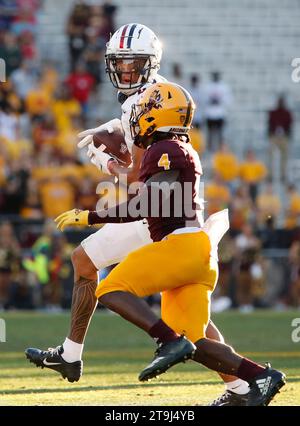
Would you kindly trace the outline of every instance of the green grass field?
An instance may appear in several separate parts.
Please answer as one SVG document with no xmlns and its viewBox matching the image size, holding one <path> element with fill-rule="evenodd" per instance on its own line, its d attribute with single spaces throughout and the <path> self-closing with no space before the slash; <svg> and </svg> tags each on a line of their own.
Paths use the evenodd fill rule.
<svg viewBox="0 0 300 426">
<path fill-rule="evenodd" d="M 24 349 L 29 346 L 44 348 L 57 345 L 63 341 L 68 328 L 68 314 L 50 315 L 35 313 L 4 313 L 0 315 L 6 321 L 7 335 L 7 343 L 0 343 L 0 405 L 102 405 L 106 406 L 123 405 L 157 405 L 161 406 L 184 405 L 206 405 L 224 390 L 218 375 L 191 361 L 177 366 L 159 378 L 145 384 L 140 384 L 137 379 L 139 372 L 153 357 L 154 344 L 148 336 L 117 316 L 101 312 L 97 313 L 93 319 L 86 342 L 84 357 L 84 375 L 80 381 L 72 384 L 62 379 L 59 374 L 50 370 L 37 368 L 25 359 Z M 271 405 L 300 405 L 300 343 L 293 343 L 291 337 L 292 330 L 291 323 L 293 318 L 300 317 L 300 312 L 273 312 L 260 311 L 245 315 L 234 312 L 215 315 L 213 319 L 223 332 L 227 340 L 231 344 L 242 354 L 262 363 L 268 361 L 275 367 L 284 371 L 288 379 L 288 383 Z"/>
</svg>

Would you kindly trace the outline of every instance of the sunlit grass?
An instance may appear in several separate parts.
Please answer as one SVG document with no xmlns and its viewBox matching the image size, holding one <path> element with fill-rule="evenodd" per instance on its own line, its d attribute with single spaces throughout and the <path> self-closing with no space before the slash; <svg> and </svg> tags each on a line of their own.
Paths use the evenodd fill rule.
<svg viewBox="0 0 300 426">
<path fill-rule="evenodd" d="M 7 334 L 7 343 L 0 343 L 0 405 L 166 405 L 206 405 L 223 391 L 223 385 L 218 375 L 191 361 L 177 366 L 161 377 L 146 384 L 139 384 L 137 377 L 140 371 L 153 356 L 154 344 L 148 336 L 117 316 L 104 313 L 98 311 L 93 320 L 86 342 L 84 356 L 84 375 L 80 381 L 72 384 L 62 379 L 59 374 L 47 369 L 38 369 L 25 359 L 24 349 L 29 346 L 44 348 L 60 344 L 64 339 L 68 329 L 68 314 L 58 315 L 50 315 L 34 313 L 8 313 L 1 316 L 6 320 Z M 293 343 L 291 339 L 291 320 L 300 315 L 299 311 L 278 313 L 261 311 L 246 315 L 233 312 L 216 315 L 215 321 L 223 332 L 228 342 L 244 355 L 262 363 L 268 361 L 286 373 L 288 382 L 272 404 L 277 405 L 300 405 L 300 343 Z"/>
</svg>

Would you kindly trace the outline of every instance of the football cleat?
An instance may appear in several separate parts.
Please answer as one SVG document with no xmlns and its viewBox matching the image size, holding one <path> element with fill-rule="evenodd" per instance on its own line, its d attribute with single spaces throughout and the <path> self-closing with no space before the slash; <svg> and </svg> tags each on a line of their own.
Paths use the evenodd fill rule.
<svg viewBox="0 0 300 426">
<path fill-rule="evenodd" d="M 79 380 L 82 374 L 83 367 L 83 363 L 81 360 L 70 363 L 66 362 L 63 358 L 62 355 L 64 351 L 63 346 L 59 346 L 55 348 L 50 348 L 46 351 L 41 350 L 36 348 L 29 348 L 25 350 L 26 357 L 33 363 L 38 367 L 44 368 L 48 368 L 56 371 L 60 373 L 65 380 L 66 377 L 69 382 L 74 382 Z"/>
<path fill-rule="evenodd" d="M 216 399 L 210 404 L 208 405 L 213 406 L 247 406 L 248 397 L 248 393 L 246 394 L 237 394 L 229 390 L 226 390 L 221 396 Z"/>
<path fill-rule="evenodd" d="M 191 358 L 195 352 L 196 346 L 182 335 L 175 340 L 165 343 L 160 343 L 155 353 L 153 361 L 140 373 L 139 378 L 140 381 L 147 381 L 152 378 L 158 376 L 166 371 L 171 367 L 179 363 Z"/>
<path fill-rule="evenodd" d="M 251 406 L 267 406 L 271 401 L 274 397 L 286 383 L 286 378 L 285 374 L 270 367 L 272 366 L 268 363 L 264 372 L 256 377 L 249 383 L 250 387 L 250 391 L 246 395 L 248 400 L 246 405 Z"/>
</svg>

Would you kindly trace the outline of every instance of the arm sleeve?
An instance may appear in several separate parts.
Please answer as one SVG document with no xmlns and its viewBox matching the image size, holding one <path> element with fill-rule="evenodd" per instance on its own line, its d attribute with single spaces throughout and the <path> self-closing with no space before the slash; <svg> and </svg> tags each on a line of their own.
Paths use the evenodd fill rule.
<svg viewBox="0 0 300 426">
<path fill-rule="evenodd" d="M 144 188 L 141 190 L 140 194 L 136 196 L 130 200 L 126 202 L 109 209 L 105 209 L 99 212 L 95 211 L 90 211 L 88 219 L 89 225 L 109 223 L 126 223 L 135 221 L 143 219 L 146 216 L 143 216 L 139 213 L 140 209 L 140 200 L 144 197 L 148 198 L 148 205 L 150 205 L 151 199 L 151 192 L 147 189 L 153 184 L 159 184 L 165 182 L 170 185 L 175 182 L 176 182 L 179 174 L 179 170 L 171 170 L 169 171 L 159 172 L 146 181 Z M 136 209 L 135 209 L 138 214 L 134 215 L 130 213 L 129 204 L 133 199 Z M 170 191 L 166 190 L 166 198 L 170 197 Z M 158 188 L 164 192 L 163 186 Z"/>
<path fill-rule="evenodd" d="M 128 207 L 131 200 L 116 206 L 109 209 L 105 209 L 99 212 L 95 211 L 90 211 L 88 217 L 88 221 L 89 225 L 101 224 L 110 223 L 124 223 L 133 222 L 144 218 L 140 215 L 135 216 L 130 214 L 130 211 Z M 136 196 L 135 199 L 136 199 L 137 209 L 138 211 L 139 199 L 138 201 L 139 196 Z"/>
</svg>

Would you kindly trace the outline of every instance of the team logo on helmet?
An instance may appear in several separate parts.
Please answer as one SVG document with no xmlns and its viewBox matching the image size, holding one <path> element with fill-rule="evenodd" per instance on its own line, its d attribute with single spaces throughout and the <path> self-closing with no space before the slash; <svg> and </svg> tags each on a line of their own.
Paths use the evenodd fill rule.
<svg viewBox="0 0 300 426">
<path fill-rule="evenodd" d="M 157 89 L 153 91 L 149 98 L 149 100 L 145 107 L 144 111 L 145 113 L 151 111 L 152 108 L 159 109 L 163 108 L 162 107 L 163 99 L 159 90 Z"/>
</svg>

